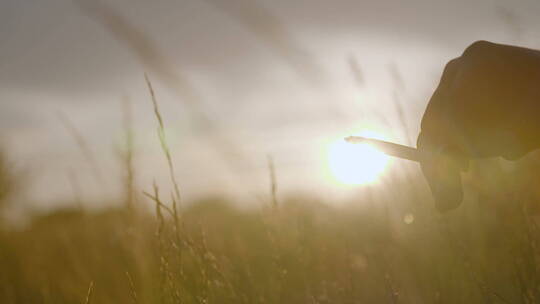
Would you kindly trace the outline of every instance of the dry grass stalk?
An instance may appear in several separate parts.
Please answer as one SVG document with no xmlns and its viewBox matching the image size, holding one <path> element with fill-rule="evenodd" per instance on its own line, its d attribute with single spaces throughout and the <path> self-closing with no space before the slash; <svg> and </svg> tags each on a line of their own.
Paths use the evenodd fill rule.
<svg viewBox="0 0 540 304">
<path fill-rule="evenodd" d="M 90 304 L 94 289 L 94 283 L 92 280 L 89 285 L 89 286 L 86 297 L 85 302 L 85 304 Z"/>
<path fill-rule="evenodd" d="M 209 268 L 221 283 L 225 286 L 232 297 L 237 298 L 238 296 L 231 282 L 226 276 L 219 265 L 218 261 L 219 262 L 214 253 L 208 248 L 206 235 L 205 231 L 203 227 L 201 227 L 201 244 L 200 248 L 201 254 L 199 255 L 203 257 L 202 264 Z M 208 285 L 217 280 L 215 279 L 211 281 L 208 281 Z"/>
<path fill-rule="evenodd" d="M 270 179 L 270 191 L 271 195 L 272 207 L 275 212 L 279 207 L 279 206 L 277 198 L 277 184 L 274 164 L 272 156 L 268 156 L 268 164 Z"/>
<path fill-rule="evenodd" d="M 179 188 L 174 171 L 174 167 L 169 147 L 168 146 L 166 140 L 164 123 L 161 115 L 159 109 L 154 90 L 150 81 L 147 75 L 145 73 L 144 77 L 149 90 L 150 95 L 153 103 L 154 113 L 158 122 L 158 134 L 160 142 L 162 149 L 167 161 L 169 172 L 171 183 L 172 181 L 175 196 L 175 200 L 173 200 L 173 211 L 176 218 L 178 216 L 176 202 L 180 202 L 181 197 Z"/>
<path fill-rule="evenodd" d="M 287 268 L 285 264 L 282 252 L 283 250 L 283 245 L 281 241 L 282 237 L 280 230 L 281 226 L 282 215 L 279 211 L 279 204 L 277 198 L 277 182 L 275 172 L 275 168 L 272 157 L 268 156 L 268 164 L 270 179 L 271 210 L 265 222 L 267 236 L 272 246 L 272 262 L 277 271 L 276 279 L 278 287 L 278 298 L 280 302 L 287 297 L 284 292 L 285 288 L 285 279 L 288 272 Z"/>
<path fill-rule="evenodd" d="M 176 242 L 176 246 L 180 267 L 180 276 L 183 277 L 182 248 L 185 242 L 182 241 L 181 232 L 181 227 L 180 218 L 177 205 L 181 202 L 181 196 L 179 186 L 176 177 L 172 158 L 169 147 L 168 147 L 165 134 L 165 128 L 153 87 L 147 75 L 145 74 L 145 79 L 151 98 L 155 116 L 158 122 L 158 135 L 162 149 L 166 159 L 169 171 L 170 180 L 173 186 L 172 205 L 172 211 L 170 208 L 166 208 L 173 219 L 174 223 L 174 231 Z M 157 196 L 156 192 L 156 202 L 158 202 Z"/>
<path fill-rule="evenodd" d="M 130 289 L 130 295 L 133 303 L 136 304 L 138 303 L 137 295 L 135 287 L 131 276 L 127 270 L 125 273 L 128 280 L 129 285 Z"/>
<path fill-rule="evenodd" d="M 175 279 L 170 269 L 169 251 L 167 245 L 165 232 L 166 226 L 166 221 L 161 208 L 172 214 L 172 210 L 163 204 L 159 196 L 159 189 L 154 180 L 153 187 L 153 195 L 145 192 L 142 193 L 155 202 L 155 206 L 156 216 L 158 220 L 158 224 L 156 234 L 158 241 L 159 248 L 160 274 L 161 298 L 163 302 L 167 293 L 174 303 L 181 303 L 181 297 L 179 293 L 180 289 L 176 286 Z"/>
<path fill-rule="evenodd" d="M 187 279 L 183 272 L 183 259 L 182 257 L 184 248 L 188 250 L 197 266 L 203 284 L 203 288 L 195 298 L 202 303 L 208 303 L 210 296 L 210 292 L 212 285 L 217 279 L 225 286 L 231 295 L 235 295 L 234 289 L 231 283 L 224 274 L 218 264 L 218 261 L 214 254 L 210 251 L 206 243 L 206 236 L 201 227 L 201 240 L 198 244 L 179 228 L 180 223 L 174 210 L 163 204 L 159 196 L 158 186 L 154 182 L 154 193 L 152 194 L 145 192 L 142 193 L 156 203 L 156 213 L 158 220 L 158 227 L 157 234 L 160 241 L 161 263 L 161 270 L 163 277 L 164 284 L 170 285 L 174 293 L 176 293 L 175 298 L 180 299 L 178 292 L 179 289 L 172 283 L 173 277 L 169 267 L 170 262 L 168 258 L 168 254 L 165 254 L 166 249 L 165 238 L 166 221 L 161 210 L 165 210 L 173 220 L 175 227 L 174 231 L 176 242 L 172 243 L 173 247 L 177 249 L 177 256 L 179 264 L 179 278 L 184 281 Z M 171 200 L 175 199 L 173 194 Z"/>
</svg>

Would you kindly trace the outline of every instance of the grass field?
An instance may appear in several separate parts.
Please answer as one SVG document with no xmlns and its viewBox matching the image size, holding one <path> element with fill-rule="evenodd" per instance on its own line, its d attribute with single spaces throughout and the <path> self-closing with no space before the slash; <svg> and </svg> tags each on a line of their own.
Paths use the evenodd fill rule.
<svg viewBox="0 0 540 304">
<path fill-rule="evenodd" d="M 538 303 L 537 230 L 517 208 L 487 211 L 475 206 L 469 206 L 452 215 L 442 217 L 433 212 L 420 212 L 421 202 L 404 202 L 419 207 L 412 222 L 374 201 L 362 208 L 352 205 L 336 208 L 310 199 L 292 199 L 284 201 L 277 209 L 269 208 L 257 211 L 240 210 L 216 199 L 197 203 L 181 211 L 176 222 L 162 207 L 157 218 L 145 212 L 128 212 L 126 208 L 105 210 L 90 213 L 75 209 L 60 210 L 33 218 L 31 225 L 22 230 L 5 230 L 0 235 L 0 299 L 2 303 L 150 303 Z"/>
<path fill-rule="evenodd" d="M 173 173 L 174 161 L 167 146 L 163 123 L 156 100 L 153 100 L 165 157 L 169 163 L 174 192 L 169 200 L 155 184 L 152 191 L 144 192 L 134 187 L 131 155 L 125 155 L 127 192 L 124 202 L 108 209 L 87 211 L 81 208 L 52 210 L 45 214 L 35 214 L 28 225 L 17 229 L 5 224 L 0 232 L 0 303 L 536 303 L 540 301 L 538 250 L 539 231 L 534 216 L 534 191 L 526 189 L 527 180 L 534 180 L 534 161 L 527 159 L 519 178 L 496 179 L 496 171 L 491 171 L 488 178 L 471 174 L 466 180 L 472 196 L 456 211 L 441 215 L 435 209 L 421 176 L 411 175 L 406 179 L 388 179 L 385 198 L 374 195 L 365 195 L 344 205 L 307 197 L 278 198 L 273 173 L 267 203 L 259 208 L 243 209 L 219 197 L 186 205 L 180 198 L 181 193 Z M 479 180 L 496 180 L 487 190 L 479 186 Z"/>
</svg>

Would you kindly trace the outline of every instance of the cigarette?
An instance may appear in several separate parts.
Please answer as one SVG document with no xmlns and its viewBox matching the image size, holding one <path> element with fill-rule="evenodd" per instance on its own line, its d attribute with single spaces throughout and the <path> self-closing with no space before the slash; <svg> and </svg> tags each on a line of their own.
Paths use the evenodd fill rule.
<svg viewBox="0 0 540 304">
<path fill-rule="evenodd" d="M 369 144 L 373 146 L 382 152 L 388 155 L 417 162 L 419 162 L 422 157 L 422 153 L 415 148 L 403 145 L 393 143 L 385 141 L 357 136 L 350 136 L 345 138 L 346 141 L 353 144 L 365 143 Z"/>
</svg>

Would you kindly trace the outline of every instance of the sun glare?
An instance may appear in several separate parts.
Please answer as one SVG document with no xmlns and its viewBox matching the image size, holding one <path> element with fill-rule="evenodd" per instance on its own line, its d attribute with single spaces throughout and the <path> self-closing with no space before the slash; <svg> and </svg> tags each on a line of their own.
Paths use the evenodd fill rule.
<svg viewBox="0 0 540 304">
<path fill-rule="evenodd" d="M 382 174 L 389 161 L 389 157 L 369 144 L 353 144 L 345 142 L 342 138 L 329 145 L 327 153 L 327 160 L 330 173 L 335 181 L 342 184 L 351 185 L 356 185 L 372 183 Z"/>
</svg>

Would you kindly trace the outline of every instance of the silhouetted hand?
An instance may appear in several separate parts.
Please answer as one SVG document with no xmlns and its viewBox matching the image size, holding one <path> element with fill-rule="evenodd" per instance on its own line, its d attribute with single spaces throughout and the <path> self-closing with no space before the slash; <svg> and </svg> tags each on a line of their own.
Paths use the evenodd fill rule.
<svg viewBox="0 0 540 304">
<path fill-rule="evenodd" d="M 540 51 L 482 41 L 478 41 L 469 46 L 460 57 L 450 61 L 446 66 L 438 87 L 431 98 L 422 119 L 421 130 L 417 143 L 418 149 L 428 152 L 429 156 L 421 160 L 422 170 L 431 188 L 438 210 L 443 211 L 454 209 L 461 203 L 463 196 L 460 173 L 468 169 L 468 160 L 472 158 L 501 157 L 511 160 L 518 159 L 533 150 L 540 148 Z"/>
</svg>

